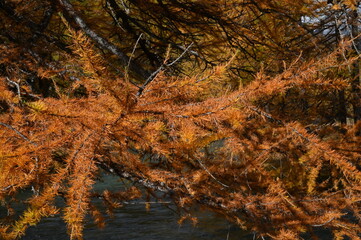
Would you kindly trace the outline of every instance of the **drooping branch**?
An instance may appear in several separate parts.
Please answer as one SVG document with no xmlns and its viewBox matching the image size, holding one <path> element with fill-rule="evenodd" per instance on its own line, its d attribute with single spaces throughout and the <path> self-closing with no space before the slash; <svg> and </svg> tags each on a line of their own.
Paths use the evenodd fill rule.
<svg viewBox="0 0 361 240">
<path fill-rule="evenodd" d="M 129 57 L 116 46 L 108 41 L 104 38 L 91 29 L 79 15 L 75 10 L 71 4 L 66 0 L 56 0 L 62 8 L 65 18 L 70 22 L 74 22 L 77 26 L 79 28 L 91 39 L 101 48 L 107 50 L 113 54 L 117 56 L 123 66 L 126 67 L 129 62 Z M 141 80 L 145 80 L 149 77 L 150 73 L 137 63 L 134 60 L 130 62 L 129 67 L 130 72 Z"/>
<path fill-rule="evenodd" d="M 143 32 L 147 34 L 147 35 L 165 45 L 169 45 L 174 48 L 180 50 L 185 51 L 186 47 L 180 45 L 168 38 L 160 36 L 151 31 L 151 29 L 145 25 L 144 26 L 140 20 L 130 16 L 127 11 L 120 8 L 116 1 L 112 0 L 106 0 L 109 5 L 110 10 L 116 12 L 112 12 L 112 17 L 119 27 L 133 34 L 135 38 L 137 38 L 136 29 L 138 29 Z M 145 54 L 146 54 L 150 61 L 154 61 L 155 63 L 159 63 L 159 57 L 151 51 L 151 47 L 147 46 L 144 39 L 140 43 L 141 48 Z M 211 65 L 216 65 L 204 58 L 201 54 L 194 50 L 188 50 L 188 53 L 198 58 L 204 62 Z M 160 6 L 165 7 L 165 5 L 161 3 L 163 1 L 159 1 Z M 122 25 L 118 20 L 119 17 L 122 21 Z"/>
<path fill-rule="evenodd" d="M 47 42 L 55 44 L 59 48 L 63 51 L 70 53 L 69 50 L 63 42 L 59 41 L 56 37 L 48 35 L 49 34 L 44 33 L 50 22 L 55 9 L 50 5 L 49 9 L 44 12 L 43 17 L 39 24 L 38 24 L 31 19 L 18 13 L 14 9 L 16 7 L 3 0 L 0 0 L 0 9 L 5 15 L 11 19 L 17 23 L 15 24 L 20 24 L 28 28 L 33 33 L 30 41 L 35 40 L 40 37 L 44 38 Z M 14 38 L 8 35 L 6 37 L 11 39 L 11 41 L 15 42 L 19 42 L 19 40 Z M 5 31 L 0 34 L 6 33 Z"/>
<path fill-rule="evenodd" d="M 107 171 L 120 177 L 128 180 L 135 184 L 136 184 L 149 189 L 167 194 L 171 196 L 178 196 L 186 197 L 184 196 L 193 197 L 189 194 L 182 191 L 184 186 L 180 186 L 174 187 L 167 185 L 166 182 L 153 181 L 150 179 L 145 178 L 133 172 L 128 171 L 122 166 L 113 162 L 104 162 L 100 162 L 102 168 Z M 211 208 L 215 208 L 225 210 L 231 212 L 236 212 L 238 209 L 232 209 L 225 205 L 220 202 L 215 201 L 210 198 L 206 196 L 202 196 L 193 200 L 195 200 L 200 204 Z M 182 182 L 181 179 L 178 179 L 179 182 Z"/>
</svg>

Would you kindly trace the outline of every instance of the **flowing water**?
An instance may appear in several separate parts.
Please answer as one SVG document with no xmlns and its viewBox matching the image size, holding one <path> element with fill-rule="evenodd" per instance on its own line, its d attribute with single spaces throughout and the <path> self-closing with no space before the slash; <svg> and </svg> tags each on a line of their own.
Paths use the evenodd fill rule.
<svg viewBox="0 0 361 240">
<path fill-rule="evenodd" d="M 178 216 L 168 209 L 164 207 L 160 206 L 153 207 L 148 211 L 140 205 L 129 205 L 117 211 L 114 218 L 107 221 L 106 228 L 100 229 L 90 223 L 85 227 L 84 236 L 84 240 L 109 240 L 113 239 L 146 240 L 182 240 L 213 239 L 228 240 L 235 239 L 252 239 L 252 236 L 247 235 L 238 228 L 219 218 L 210 214 L 203 214 L 199 218 L 199 223 L 196 227 L 189 223 L 181 225 L 177 224 Z M 28 228 L 27 235 L 21 239 L 27 240 L 65 240 L 70 238 L 66 235 L 66 225 L 62 223 L 60 218 L 49 218 L 44 220 L 35 227 Z"/>
<path fill-rule="evenodd" d="M 114 212 L 114 218 L 107 218 L 105 227 L 100 229 L 89 219 L 85 227 L 84 236 L 84 240 L 116 240 L 120 239 L 135 240 L 196 240 L 200 239 L 209 240 L 230 240 L 253 239 L 253 234 L 247 233 L 220 217 L 208 212 L 200 211 L 196 212 L 199 222 L 195 227 L 191 223 L 186 222 L 181 225 L 177 224 L 180 216 L 170 209 L 173 205 L 166 206 L 162 204 L 158 203 L 151 204 L 149 210 L 146 209 L 145 205 L 140 202 L 130 202 Z M 66 226 L 60 216 L 56 216 L 51 218 L 45 218 L 38 224 L 29 228 L 22 240 L 66 240 L 70 238 L 66 233 Z M 104 175 L 102 180 L 95 185 L 95 191 L 102 191 L 105 189 L 113 190 L 121 187 L 122 183 L 117 182 L 115 178 L 108 175 Z M 30 193 L 25 191 L 21 197 L 25 199 Z M 5 209 L 0 208 L 0 217 L 4 215 Z M 20 212 L 23 208 L 19 205 L 16 209 Z M 64 204 L 60 200 L 59 205 Z M 101 201 L 97 202 L 100 206 Z"/>
</svg>

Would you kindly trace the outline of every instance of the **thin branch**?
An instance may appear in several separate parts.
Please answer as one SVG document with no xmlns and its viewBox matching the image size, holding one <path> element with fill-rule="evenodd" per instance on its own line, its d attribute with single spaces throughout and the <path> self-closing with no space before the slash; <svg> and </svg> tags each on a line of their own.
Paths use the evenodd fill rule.
<svg viewBox="0 0 361 240">
<path fill-rule="evenodd" d="M 132 58 L 133 58 L 136 48 L 143 34 L 141 33 L 138 38 L 134 46 L 130 57 L 129 58 L 128 64 L 126 69 L 128 70 L 130 66 Z"/>
<path fill-rule="evenodd" d="M 7 76 L 6 79 L 10 84 L 11 84 L 15 86 L 17 90 L 17 93 L 20 100 L 21 98 L 21 93 L 19 84 L 14 81 L 10 80 Z"/>
<path fill-rule="evenodd" d="M 85 22 L 76 12 L 71 4 L 66 0 L 56 0 L 63 8 L 65 13 L 64 16 L 69 22 L 75 22 L 78 27 L 91 39 L 98 44 L 99 47 L 107 50 L 116 55 L 121 62 L 125 68 L 129 62 L 129 57 L 117 47 L 99 35 L 88 26 Z M 149 72 L 135 62 L 133 60 L 130 64 L 129 69 L 132 73 L 139 77 L 143 79 L 147 79 L 150 75 Z"/>
<path fill-rule="evenodd" d="M 170 204 L 173 202 L 167 201 L 150 201 L 134 202 L 122 201 L 122 204 L 130 205 L 145 204 Z"/>
<path fill-rule="evenodd" d="M 141 185 L 146 188 L 148 188 L 168 194 L 173 195 L 178 195 L 178 194 L 191 196 L 181 191 L 183 190 L 179 187 L 174 187 L 168 186 L 165 182 L 153 181 L 145 178 L 132 172 L 132 173 L 125 170 L 124 167 L 112 162 L 106 162 L 102 161 L 100 163 L 103 169 L 117 175 L 122 178 L 126 179 L 134 183 Z M 232 212 L 238 211 L 238 209 L 234 209 L 227 206 L 220 202 L 215 201 L 206 196 L 200 196 L 199 198 L 195 199 L 198 203 L 214 208 L 226 210 Z M 180 177 L 179 181 L 183 180 Z"/>
<path fill-rule="evenodd" d="M 1 189 L 1 191 L 5 191 L 14 186 L 16 185 L 14 184 L 10 184 L 12 185 L 9 185 Z"/>
<path fill-rule="evenodd" d="M 109 2 L 107 0 L 106 5 L 107 7 L 110 11 L 111 15 L 113 19 L 116 23 L 119 28 L 125 32 L 125 30 L 121 25 L 116 16 L 116 13 L 115 13 L 113 8 Z"/>
<path fill-rule="evenodd" d="M 159 72 L 173 65 L 181 59 L 184 55 L 190 48 L 193 44 L 192 42 L 180 55 L 180 56 L 170 63 L 168 64 L 165 63 L 160 66 L 157 70 L 150 75 L 144 83 L 139 89 L 136 95 L 137 97 L 141 96 L 143 92 L 147 85 L 151 83 L 155 78 Z"/>
<path fill-rule="evenodd" d="M 212 178 L 218 183 L 224 187 L 229 188 L 229 186 L 221 182 L 217 179 L 216 178 L 205 166 L 197 157 L 196 159 L 197 161 L 200 165 L 211 177 Z"/>
<path fill-rule="evenodd" d="M 166 67 L 170 67 L 171 66 L 180 60 L 184 55 L 189 50 L 193 44 L 192 42 L 185 50 L 184 48 L 184 51 L 180 54 L 181 55 L 172 62 L 168 64 L 165 64 Z"/>
<path fill-rule="evenodd" d="M 37 146 L 37 144 L 32 141 L 24 135 L 19 131 L 10 125 L 2 122 L 0 122 L 0 126 L 1 125 L 9 129 L 14 131 L 15 132 L 22 138 L 27 141 L 31 144 L 35 146 Z"/>
<path fill-rule="evenodd" d="M 317 227 L 321 227 L 329 223 L 335 219 L 334 217 L 324 223 L 320 224 L 312 225 L 310 226 Z"/>
</svg>

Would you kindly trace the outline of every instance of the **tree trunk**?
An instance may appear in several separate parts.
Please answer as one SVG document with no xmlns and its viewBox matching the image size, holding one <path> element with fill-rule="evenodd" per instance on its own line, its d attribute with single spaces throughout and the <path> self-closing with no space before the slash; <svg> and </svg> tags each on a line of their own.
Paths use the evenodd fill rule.
<svg viewBox="0 0 361 240">
<path fill-rule="evenodd" d="M 337 116 L 337 120 L 343 124 L 346 124 L 347 118 L 347 111 L 345 97 L 345 92 L 344 90 L 340 90 L 339 92 L 338 90 L 338 103 L 339 103 L 338 107 Z"/>
<path fill-rule="evenodd" d="M 356 122 L 361 119 L 361 90 L 360 86 L 361 82 L 361 74 L 360 76 L 361 70 L 361 62 L 359 58 L 354 64 L 353 68 L 352 77 L 352 95 L 354 120 L 356 124 Z M 353 48 L 357 55 L 359 55 L 361 50 L 361 40 L 359 28 L 358 18 L 358 14 L 357 10 L 353 10 L 351 14 L 351 27 L 353 42 Z"/>
</svg>

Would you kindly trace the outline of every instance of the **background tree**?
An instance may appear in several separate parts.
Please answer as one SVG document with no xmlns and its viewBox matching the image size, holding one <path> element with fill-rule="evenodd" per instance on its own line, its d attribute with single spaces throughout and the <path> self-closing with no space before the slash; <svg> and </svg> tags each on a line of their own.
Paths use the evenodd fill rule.
<svg viewBox="0 0 361 240">
<path fill-rule="evenodd" d="M 24 234 L 28 226 L 38 223 L 42 217 L 61 213 L 68 226 L 70 239 L 81 239 L 86 214 L 90 213 L 96 222 L 101 222 L 101 212 L 91 203 L 94 197 L 101 197 L 109 208 L 119 207 L 122 201 L 142 197 L 144 190 L 157 198 L 159 192 L 163 193 L 162 197 L 172 199 L 182 215 L 181 220 L 191 217 L 193 206 L 201 206 L 221 214 L 241 227 L 275 239 L 295 239 L 320 227 L 330 229 L 336 238 L 348 237 L 358 239 L 360 232 L 360 123 L 357 116 L 359 86 L 356 81 L 359 77 L 359 36 L 355 36 L 358 23 L 357 10 L 359 2 L 343 1 L 340 6 L 352 21 L 334 25 L 341 11 L 337 6 L 316 1 L 182 1 L 16 1 L 0 0 L 1 17 L 0 46 L 0 198 L 3 206 L 10 211 L 18 193 L 25 189 L 32 189 L 33 195 L 23 203 L 28 207 L 19 218 L 15 214 L 1 220 L 0 236 L 5 239 L 16 239 Z M 92 191 L 92 186 L 103 170 L 131 183 L 131 187 L 114 192 L 106 191 L 100 194 Z M 57 196 L 62 196 L 67 206 L 61 209 L 54 201 Z M 343 26 L 353 26 L 349 32 L 340 39 Z"/>
</svg>

